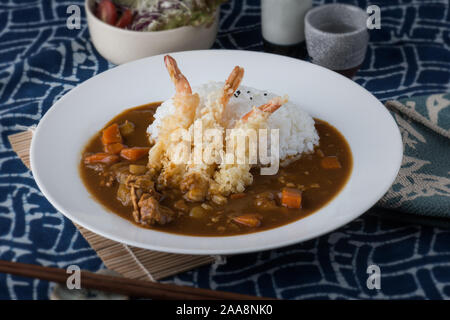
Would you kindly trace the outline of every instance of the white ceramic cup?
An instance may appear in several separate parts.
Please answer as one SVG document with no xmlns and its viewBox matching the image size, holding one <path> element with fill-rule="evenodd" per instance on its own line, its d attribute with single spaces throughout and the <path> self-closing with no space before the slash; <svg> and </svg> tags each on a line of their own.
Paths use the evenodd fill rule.
<svg viewBox="0 0 450 320">
<path fill-rule="evenodd" d="M 306 13 L 312 6 L 312 0 L 261 0 L 261 7 L 262 35 L 265 40 L 273 44 L 285 46 L 299 44 L 305 40 L 304 27 L 304 20 Z"/>
</svg>

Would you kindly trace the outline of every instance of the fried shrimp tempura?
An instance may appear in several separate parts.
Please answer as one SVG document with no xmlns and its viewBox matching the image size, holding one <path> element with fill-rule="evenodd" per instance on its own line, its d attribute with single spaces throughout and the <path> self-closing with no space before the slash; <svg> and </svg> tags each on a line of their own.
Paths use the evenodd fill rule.
<svg viewBox="0 0 450 320">
<path fill-rule="evenodd" d="M 211 199 L 238 192 L 243 192 L 247 186 L 252 183 L 253 177 L 249 170 L 253 167 L 251 163 L 241 163 L 225 164 L 225 158 L 224 143 L 227 149 L 231 147 L 231 155 L 238 157 L 238 143 L 231 137 L 222 138 L 226 129 L 224 123 L 224 111 L 230 99 L 241 83 L 244 73 L 244 69 L 237 66 L 232 71 L 221 90 L 211 93 L 206 99 L 204 108 L 196 115 L 200 100 L 198 94 L 192 92 L 189 82 L 179 69 L 175 60 L 167 55 L 164 60 L 171 79 L 175 86 L 176 92 L 173 98 L 174 105 L 176 109 L 174 113 L 163 120 L 156 144 L 150 149 L 148 165 L 158 177 L 158 186 L 179 188 L 187 201 L 203 201 L 207 198 Z M 233 129 L 245 136 L 252 131 L 267 127 L 267 118 L 286 101 L 278 97 L 259 107 L 256 107 L 236 122 Z M 187 151 L 189 156 L 185 161 L 178 161 L 177 155 L 182 154 L 182 150 Z M 246 158 L 255 151 L 246 146 L 243 152 Z"/>
</svg>

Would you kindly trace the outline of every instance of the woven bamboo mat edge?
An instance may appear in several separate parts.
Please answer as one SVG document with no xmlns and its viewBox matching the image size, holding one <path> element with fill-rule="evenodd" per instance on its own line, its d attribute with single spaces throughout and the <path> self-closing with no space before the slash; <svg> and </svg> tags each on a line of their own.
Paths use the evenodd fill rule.
<svg viewBox="0 0 450 320">
<path fill-rule="evenodd" d="M 167 253 L 143 249 L 131 246 L 108 239 L 94 233 L 76 224 L 75 225 L 82 235 L 96 252 L 108 269 L 115 271 L 127 278 L 155 281 L 173 275 L 207 264 L 216 262 L 217 257 L 211 256 L 187 255 Z M 31 170 L 29 152 L 33 132 L 30 130 L 7 136 L 13 149 L 27 168 Z"/>
</svg>

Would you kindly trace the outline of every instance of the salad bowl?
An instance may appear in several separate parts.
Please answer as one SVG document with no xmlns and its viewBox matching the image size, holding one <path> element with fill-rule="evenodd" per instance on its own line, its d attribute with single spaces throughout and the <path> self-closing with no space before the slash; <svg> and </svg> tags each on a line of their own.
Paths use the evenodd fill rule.
<svg viewBox="0 0 450 320">
<path fill-rule="evenodd" d="M 206 49 L 209 49 L 215 41 L 218 29 L 219 11 L 215 12 L 215 17 L 212 24 L 208 26 L 185 26 L 167 30 L 157 31 L 137 31 L 120 28 L 113 26 L 102 21 L 94 14 L 95 0 L 85 0 L 85 9 L 89 31 L 94 45 L 98 52 L 106 59 L 114 64 L 118 65 L 150 56 L 171 52 Z"/>
</svg>

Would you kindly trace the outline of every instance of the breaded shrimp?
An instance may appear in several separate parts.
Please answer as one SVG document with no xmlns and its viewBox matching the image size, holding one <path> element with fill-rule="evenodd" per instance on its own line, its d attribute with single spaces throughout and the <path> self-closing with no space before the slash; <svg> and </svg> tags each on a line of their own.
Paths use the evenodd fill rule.
<svg viewBox="0 0 450 320">
<path fill-rule="evenodd" d="M 253 181 L 253 177 L 250 171 L 253 165 L 249 160 L 251 151 L 257 150 L 250 150 L 251 145 L 244 142 L 245 163 L 238 163 L 238 149 L 239 145 L 235 139 L 237 136 L 227 136 L 227 148 L 231 147 L 232 151 L 226 150 L 233 155 L 234 163 L 230 164 L 224 163 L 220 166 L 220 170 L 215 172 L 214 179 L 215 183 L 211 183 L 209 193 L 214 194 L 228 195 L 232 193 L 244 192 L 246 186 L 251 185 Z M 271 114 L 287 102 L 286 98 L 276 97 L 267 103 L 256 108 L 246 114 L 235 124 L 234 129 L 239 131 L 238 139 L 245 139 L 258 130 L 267 128 L 267 120 Z"/>
<path fill-rule="evenodd" d="M 210 183 L 211 183 L 215 170 L 223 155 L 223 140 L 222 140 L 224 129 L 222 123 L 222 119 L 224 111 L 231 97 L 239 86 L 243 78 L 244 72 L 243 68 L 236 66 L 232 71 L 225 83 L 223 88 L 216 99 L 211 99 L 208 105 L 203 109 L 200 117 L 196 122 L 200 121 L 203 132 L 202 158 L 201 164 L 191 159 L 191 163 L 187 167 L 187 172 L 180 186 L 181 190 L 185 193 L 185 198 L 190 201 L 203 201 L 207 195 Z M 220 140 L 218 141 L 210 137 L 210 141 L 205 139 L 209 138 L 203 133 L 212 129 L 220 136 Z M 203 159 L 208 156 L 210 159 Z M 208 147 L 208 152 L 205 151 Z"/>
<path fill-rule="evenodd" d="M 164 57 L 164 61 L 172 81 L 175 86 L 176 92 L 173 98 L 176 111 L 173 115 L 167 117 L 163 122 L 157 143 L 149 150 L 149 156 L 148 167 L 158 171 L 161 169 L 163 162 L 164 155 L 168 153 L 168 150 L 173 142 L 171 140 L 171 134 L 177 129 L 187 129 L 193 122 L 196 109 L 199 103 L 199 97 L 197 94 L 193 94 L 189 83 L 179 69 L 175 60 L 170 56 L 168 55 Z"/>
</svg>

